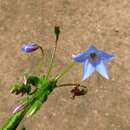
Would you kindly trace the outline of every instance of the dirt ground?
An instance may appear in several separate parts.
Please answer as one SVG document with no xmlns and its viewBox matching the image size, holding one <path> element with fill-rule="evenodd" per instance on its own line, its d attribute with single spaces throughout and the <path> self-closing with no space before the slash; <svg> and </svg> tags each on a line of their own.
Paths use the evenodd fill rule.
<svg viewBox="0 0 130 130">
<path fill-rule="evenodd" d="M 76 99 L 72 101 L 70 91 L 73 87 L 66 87 L 57 89 L 49 96 L 48 100 L 37 113 L 31 118 L 24 119 L 22 123 L 26 126 L 27 130 L 130 130 L 130 55 L 130 0 L 21 0 L 0 0 L 0 69 L 1 67 L 0 76 L 0 127 L 6 119 L 17 105 L 18 101 L 21 97 L 10 94 L 9 90 L 11 85 L 15 83 L 23 71 L 34 73 L 41 73 L 43 70 L 45 73 L 51 53 L 54 47 L 54 42 L 55 38 L 53 32 L 55 24 L 61 26 L 61 33 L 58 46 L 53 74 L 54 75 L 64 66 L 72 62 L 71 55 L 76 54 L 87 49 L 91 44 L 95 44 L 99 48 L 115 55 L 115 59 L 108 64 L 110 80 L 106 80 L 95 73 L 88 79 L 84 81 L 81 81 L 82 69 L 82 65 L 78 64 L 58 82 L 60 83 L 80 83 L 88 87 L 88 93 L 84 96 L 76 97 Z M 39 51 L 32 54 L 24 54 L 20 51 L 20 47 L 22 44 L 31 41 L 40 44 L 45 50 L 46 55 L 44 61 L 41 56 Z M 43 62 L 44 66 L 41 66 Z"/>
</svg>

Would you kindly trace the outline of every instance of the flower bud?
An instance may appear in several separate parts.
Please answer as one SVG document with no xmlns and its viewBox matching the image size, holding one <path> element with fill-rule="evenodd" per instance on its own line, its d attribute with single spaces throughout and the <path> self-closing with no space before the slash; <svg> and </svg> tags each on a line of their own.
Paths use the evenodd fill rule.
<svg viewBox="0 0 130 130">
<path fill-rule="evenodd" d="M 56 43 L 58 41 L 60 32 L 60 27 L 59 26 L 55 26 L 54 30 L 56 37 Z"/>
<path fill-rule="evenodd" d="M 26 53 L 30 53 L 38 49 L 39 49 L 40 46 L 34 43 L 26 43 L 28 44 L 24 44 L 21 48 L 21 52 L 22 51 Z"/>
</svg>

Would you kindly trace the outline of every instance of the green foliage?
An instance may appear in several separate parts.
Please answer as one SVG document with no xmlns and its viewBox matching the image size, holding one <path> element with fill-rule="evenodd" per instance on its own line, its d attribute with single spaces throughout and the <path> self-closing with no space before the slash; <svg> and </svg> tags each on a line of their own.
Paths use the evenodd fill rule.
<svg viewBox="0 0 130 130">
<path fill-rule="evenodd" d="M 10 91 L 11 93 L 15 93 L 17 95 L 21 93 L 24 94 L 25 93 L 29 94 L 29 93 L 31 90 L 31 86 L 28 84 L 24 85 L 26 84 L 17 84 L 13 85 Z"/>
<path fill-rule="evenodd" d="M 10 92 L 16 94 L 16 95 L 20 94 L 24 95 L 25 93 L 26 95 L 27 96 L 20 100 L 20 105 L 17 106 L 14 111 L 12 115 L 3 126 L 1 130 L 16 130 L 16 129 L 21 121 L 24 117 L 26 115 L 28 116 L 26 117 L 32 116 L 38 110 L 39 110 L 42 105 L 47 99 L 48 97 L 51 93 L 57 86 L 57 81 L 63 74 L 67 72 L 70 67 L 69 67 L 56 77 L 50 80 L 48 78 L 53 67 L 53 61 L 55 57 L 56 50 L 59 37 L 60 33 L 60 28 L 59 26 L 55 26 L 54 31 L 56 38 L 54 52 L 52 55 L 50 65 L 48 69 L 48 71 L 47 76 L 43 75 L 40 76 L 30 75 L 26 73 L 24 74 L 24 78 L 22 83 L 18 83 L 12 86 Z M 21 48 L 22 51 L 28 53 L 28 52 L 32 52 L 38 48 L 36 47 L 40 48 L 41 52 L 42 52 L 42 56 L 44 56 L 43 48 L 40 46 L 36 44 L 35 45 L 31 43 L 28 43 Z M 25 130 L 25 127 L 24 127 L 20 129 L 23 130 Z"/>
<path fill-rule="evenodd" d="M 27 77 L 27 81 L 26 84 L 18 84 L 14 85 L 12 89 L 11 88 L 11 92 L 16 94 L 16 95 L 20 93 L 27 93 L 27 96 L 22 99 L 21 100 L 22 109 L 19 109 L 19 106 L 18 109 L 14 114 L 9 118 L 2 128 L 2 130 L 14 130 L 18 125 L 25 115 L 26 113 L 27 117 L 28 117 L 33 115 L 39 108 L 40 110 L 41 105 L 46 101 L 49 94 L 53 91 L 56 86 L 57 80 L 53 79 L 52 80 L 48 80 L 46 76 L 34 76 L 30 75 L 32 76 Z M 36 89 L 34 92 L 30 94 L 31 90 L 31 85 L 35 85 Z"/>
</svg>

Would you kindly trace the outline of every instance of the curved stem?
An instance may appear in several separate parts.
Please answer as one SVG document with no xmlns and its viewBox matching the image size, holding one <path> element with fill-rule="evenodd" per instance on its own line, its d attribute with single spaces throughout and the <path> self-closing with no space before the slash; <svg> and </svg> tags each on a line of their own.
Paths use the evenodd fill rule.
<svg viewBox="0 0 130 130">
<path fill-rule="evenodd" d="M 61 84 L 57 86 L 57 88 L 65 86 L 79 86 L 77 87 L 88 88 L 86 86 L 78 84 L 79 83 L 75 84 L 77 83 L 69 83 L 67 84 Z"/>
<path fill-rule="evenodd" d="M 39 47 L 40 49 L 43 57 L 44 59 L 44 51 L 42 47 L 40 46 Z"/>
</svg>

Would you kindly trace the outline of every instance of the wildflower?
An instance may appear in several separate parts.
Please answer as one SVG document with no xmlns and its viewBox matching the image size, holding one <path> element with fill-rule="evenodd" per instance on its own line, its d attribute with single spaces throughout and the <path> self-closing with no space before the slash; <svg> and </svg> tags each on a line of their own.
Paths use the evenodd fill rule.
<svg viewBox="0 0 130 130">
<path fill-rule="evenodd" d="M 106 65 L 107 62 L 113 59 L 114 56 L 98 49 L 93 45 L 91 45 L 86 52 L 82 52 L 76 55 L 72 55 L 72 57 L 74 60 L 74 61 L 78 62 L 83 63 L 83 73 L 82 80 L 84 80 L 88 78 L 95 70 L 101 75 L 105 78 L 108 79 L 109 79 L 108 75 L 108 71 Z"/>
<path fill-rule="evenodd" d="M 26 43 L 28 44 L 24 44 L 21 48 L 21 51 L 28 53 L 32 52 L 40 48 L 40 46 L 34 43 Z"/>
</svg>

